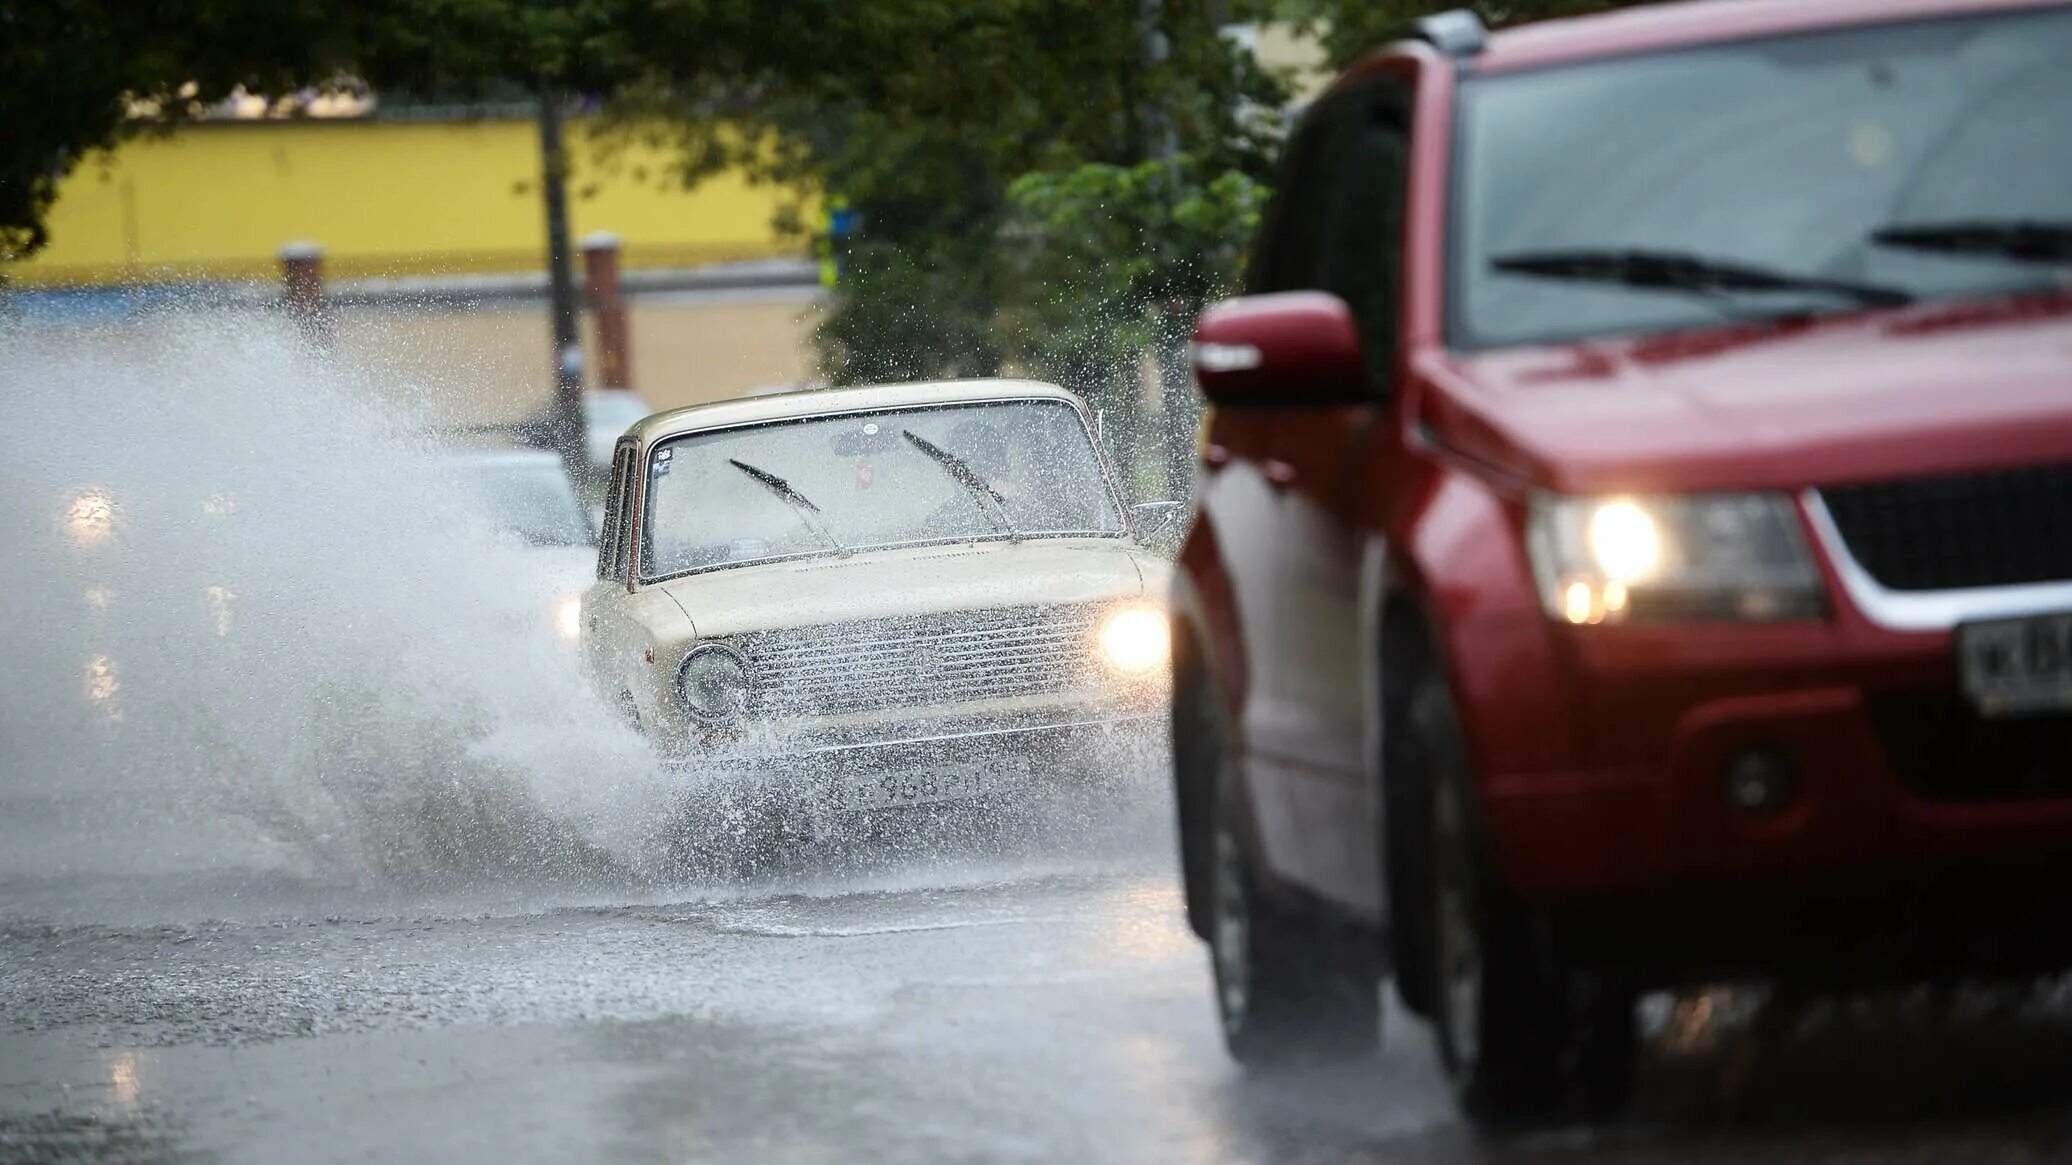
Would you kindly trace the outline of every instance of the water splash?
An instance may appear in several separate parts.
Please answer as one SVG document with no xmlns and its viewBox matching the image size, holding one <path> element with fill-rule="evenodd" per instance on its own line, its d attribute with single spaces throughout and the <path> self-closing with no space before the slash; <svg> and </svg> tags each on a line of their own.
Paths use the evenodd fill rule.
<svg viewBox="0 0 2072 1165">
<path fill-rule="evenodd" d="M 166 310 L 123 324 L 76 328 L 0 321 L 0 364 L 11 378 L 0 405 L 0 690 L 0 917 L 146 921 L 372 911 L 472 910 L 684 894 L 685 884 L 752 878 L 813 893 L 849 892 L 868 882 L 1049 873 L 1094 861 L 1171 859 L 1156 756 L 1089 755 L 1080 768 L 1125 778 L 1008 809 L 854 826 L 799 861 L 768 861 L 763 784 L 741 773 L 664 771 L 642 739 L 596 698 L 554 626 L 558 603 L 579 580 L 498 534 L 449 466 L 431 420 L 480 408 L 480 390 L 352 364 L 311 348 L 285 321 Z"/>
<path fill-rule="evenodd" d="M 581 582 L 500 536 L 455 481 L 427 427 L 443 386 L 402 385 L 322 356 L 280 321 L 165 313 L 110 330 L 0 325 L 0 358 L 11 382 L 0 408 L 0 583 L 9 616 L 0 625 L 0 886 L 19 892 L 69 879 L 210 873 L 423 886 L 472 882 L 493 875 L 597 878 L 623 875 L 631 842 L 664 793 L 645 746 L 593 700 L 551 618 L 556 600 Z"/>
</svg>

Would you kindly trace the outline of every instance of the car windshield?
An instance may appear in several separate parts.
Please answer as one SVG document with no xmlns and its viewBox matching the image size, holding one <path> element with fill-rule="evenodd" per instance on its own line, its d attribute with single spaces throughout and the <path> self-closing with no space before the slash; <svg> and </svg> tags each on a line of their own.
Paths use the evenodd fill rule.
<svg viewBox="0 0 2072 1165">
<path fill-rule="evenodd" d="M 662 443 L 652 454 L 642 553 L 643 574 L 648 580 L 741 563 L 913 543 L 1069 535 L 1120 536 L 1126 526 L 1079 411 L 1063 402 L 1039 400 L 876 411 L 698 433 Z"/>
<path fill-rule="evenodd" d="M 593 541 L 590 524 L 559 461 L 549 457 L 521 462 L 486 459 L 464 465 L 464 483 L 495 527 L 536 546 L 587 546 Z"/>
<path fill-rule="evenodd" d="M 1693 327 L 1737 316 L 1851 310 L 1860 306 L 2038 288 L 2069 269 L 2063 242 L 2072 214 L 2072 11 L 2057 9 L 1890 25 L 1754 41 L 1464 81 L 1451 296 L 1453 341 L 1466 348 Z"/>
</svg>

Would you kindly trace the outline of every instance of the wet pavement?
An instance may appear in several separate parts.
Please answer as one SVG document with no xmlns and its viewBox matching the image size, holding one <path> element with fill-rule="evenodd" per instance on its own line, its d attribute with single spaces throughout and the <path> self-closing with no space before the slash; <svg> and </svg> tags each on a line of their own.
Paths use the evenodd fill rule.
<svg viewBox="0 0 2072 1165">
<path fill-rule="evenodd" d="M 129 927 L 14 920 L 0 936 L 0 1161 L 1098 1161 L 1135 1162 L 1708 1161 L 2039 1161 L 2072 1159 L 2072 1024 L 2060 1006 L 1960 999 L 1943 1006 L 1893 1001 L 1816 1011 L 1795 1033 L 1765 1044 L 1758 1024 L 1720 998 L 1654 1009 L 1649 1095 L 1628 1123 L 1507 1142 L 1475 1139 L 1452 1119 L 1422 1027 L 1395 1014 L 1384 1053 L 1373 1061 L 1247 1081 L 1222 1057 L 1212 1023 L 1203 955 L 1184 928 L 1168 864 L 1152 860 L 928 866 L 844 881 L 519 908 L 507 902 L 399 912 L 361 907 L 332 917 Z"/>
</svg>

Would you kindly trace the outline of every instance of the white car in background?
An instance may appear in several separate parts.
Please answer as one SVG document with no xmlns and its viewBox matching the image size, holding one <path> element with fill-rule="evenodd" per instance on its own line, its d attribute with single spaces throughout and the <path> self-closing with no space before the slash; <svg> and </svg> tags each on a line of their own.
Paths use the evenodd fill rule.
<svg viewBox="0 0 2072 1165">
<path fill-rule="evenodd" d="M 591 470 L 601 477 L 610 471 L 613 450 L 619 437 L 635 424 L 653 412 L 647 402 L 632 389 L 606 388 L 586 391 L 583 397 L 583 418 L 587 459 Z"/>
<path fill-rule="evenodd" d="M 596 561 L 595 530 L 558 456 L 544 450 L 519 446 L 461 450 L 450 454 L 449 467 L 456 482 L 499 533 L 522 543 L 540 567 L 541 583 L 554 594 L 550 620 L 555 637 L 572 646 L 580 637 L 581 590 L 593 580 Z"/>
</svg>

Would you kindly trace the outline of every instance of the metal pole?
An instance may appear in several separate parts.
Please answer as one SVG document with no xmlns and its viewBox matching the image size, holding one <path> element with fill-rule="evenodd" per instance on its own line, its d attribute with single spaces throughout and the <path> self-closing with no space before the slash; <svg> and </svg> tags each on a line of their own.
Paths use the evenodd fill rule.
<svg viewBox="0 0 2072 1165">
<path fill-rule="evenodd" d="M 562 134 L 561 105 L 565 95 L 553 86 L 542 86 L 540 98 L 539 128 L 542 157 L 542 184 L 546 220 L 553 345 L 556 386 L 552 412 L 551 441 L 572 475 L 587 473 L 582 417 L 583 355 L 579 337 L 579 303 L 572 273 L 566 193 L 567 163 Z"/>
<path fill-rule="evenodd" d="M 291 316 L 311 341 L 321 345 L 329 342 L 328 314 L 325 307 L 322 267 L 323 248 L 315 242 L 298 241 L 285 244 L 279 252 L 283 281 L 282 301 Z"/>
</svg>

